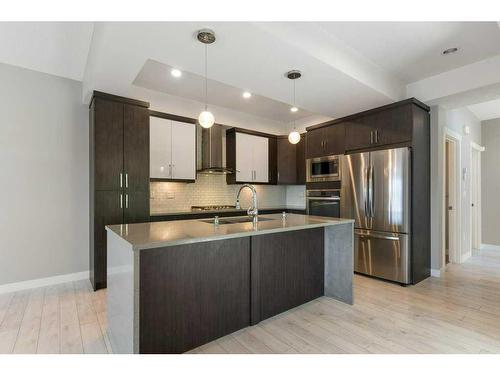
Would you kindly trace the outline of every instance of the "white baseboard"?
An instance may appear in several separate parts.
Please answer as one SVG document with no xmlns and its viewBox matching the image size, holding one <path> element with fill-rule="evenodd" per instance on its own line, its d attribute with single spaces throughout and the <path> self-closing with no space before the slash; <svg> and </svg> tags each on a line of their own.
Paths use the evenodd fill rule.
<svg viewBox="0 0 500 375">
<path fill-rule="evenodd" d="M 89 271 L 84 271 L 76 273 L 67 274 L 44 278 L 23 281 L 21 282 L 12 283 L 0 285 L 0 294 L 5 293 L 11 292 L 42 287 L 59 284 L 72 281 L 76 281 L 90 278 L 89 277 Z"/>
<path fill-rule="evenodd" d="M 461 259 L 461 263 L 465 262 L 466 261 L 471 257 L 472 253 L 473 252 L 469 251 L 468 252 L 462 255 Z"/>
<path fill-rule="evenodd" d="M 441 271 L 442 273 L 441 269 L 431 269 L 431 277 L 441 277 Z"/>
<path fill-rule="evenodd" d="M 481 244 L 480 249 L 481 250 L 493 250 L 500 251 L 500 247 L 499 245 L 487 244 Z"/>
</svg>

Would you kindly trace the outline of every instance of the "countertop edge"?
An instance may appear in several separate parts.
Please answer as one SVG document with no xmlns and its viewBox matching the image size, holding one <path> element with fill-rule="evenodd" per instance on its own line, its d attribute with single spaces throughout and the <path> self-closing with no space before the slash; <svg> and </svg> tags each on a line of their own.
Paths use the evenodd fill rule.
<svg viewBox="0 0 500 375">
<path fill-rule="evenodd" d="M 216 235 L 202 237 L 182 239 L 173 241 L 152 243 L 143 245 L 135 245 L 131 243 L 114 231 L 107 225 L 105 227 L 106 231 L 112 233 L 120 238 L 128 244 L 131 245 L 133 251 L 138 251 L 145 250 L 189 244 L 237 238 L 254 236 L 291 231 L 316 228 L 349 224 L 354 224 L 354 219 L 339 219 L 342 221 L 333 221 L 288 227 L 284 228 L 282 227 L 255 231 Z"/>
</svg>

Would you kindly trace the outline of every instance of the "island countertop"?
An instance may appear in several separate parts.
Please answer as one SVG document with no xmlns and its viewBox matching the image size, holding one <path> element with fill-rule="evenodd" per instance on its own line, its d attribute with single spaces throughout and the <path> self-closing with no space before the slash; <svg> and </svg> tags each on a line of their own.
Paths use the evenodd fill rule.
<svg viewBox="0 0 500 375">
<path fill-rule="evenodd" d="M 260 221 L 254 226 L 253 222 L 236 223 L 215 225 L 204 219 L 186 220 L 132 224 L 110 225 L 106 227 L 107 231 L 115 233 L 131 245 L 133 250 L 139 250 L 217 240 L 249 236 L 330 226 L 355 222 L 351 219 L 344 219 L 296 214 L 288 213 L 284 219 L 282 214 L 275 214 L 259 215 Z"/>
</svg>

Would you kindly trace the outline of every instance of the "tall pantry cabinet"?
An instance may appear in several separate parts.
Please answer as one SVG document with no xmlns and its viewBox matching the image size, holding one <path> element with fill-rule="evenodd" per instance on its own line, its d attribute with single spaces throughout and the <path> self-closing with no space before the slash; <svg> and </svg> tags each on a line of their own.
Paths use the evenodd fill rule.
<svg viewBox="0 0 500 375">
<path fill-rule="evenodd" d="M 149 221 L 149 103 L 94 91 L 90 106 L 89 118 L 90 138 L 90 247 L 89 261 L 90 279 L 94 290 L 106 288 L 107 274 L 107 254 L 105 225 L 120 224 Z"/>
</svg>

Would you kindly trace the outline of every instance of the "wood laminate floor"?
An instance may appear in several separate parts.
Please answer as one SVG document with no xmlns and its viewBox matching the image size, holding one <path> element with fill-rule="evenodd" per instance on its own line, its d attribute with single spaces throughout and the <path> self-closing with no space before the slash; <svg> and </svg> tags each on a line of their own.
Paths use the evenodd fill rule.
<svg viewBox="0 0 500 375">
<path fill-rule="evenodd" d="M 355 304 L 351 306 L 324 297 L 195 349 L 190 353 L 500 353 L 500 252 L 484 250 L 461 265 L 450 264 L 443 278 L 430 278 L 415 286 L 404 287 L 360 276 L 355 276 Z M 0 353 L 106 353 L 111 351 L 106 333 L 106 306 L 105 291 L 92 292 L 87 280 L 9 294 L 0 295 Z"/>
</svg>

